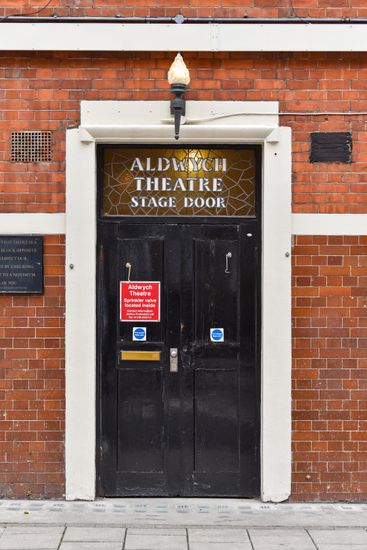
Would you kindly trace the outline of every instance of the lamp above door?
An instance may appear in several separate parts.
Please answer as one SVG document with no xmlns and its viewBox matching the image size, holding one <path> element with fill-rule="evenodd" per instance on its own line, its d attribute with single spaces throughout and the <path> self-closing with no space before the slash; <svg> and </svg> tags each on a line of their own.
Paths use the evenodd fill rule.
<svg viewBox="0 0 367 550">
<path fill-rule="evenodd" d="M 190 81 L 189 69 L 188 70 L 181 54 L 178 53 L 168 72 L 168 81 L 171 87 L 171 91 L 175 97 L 171 101 L 171 114 L 174 115 L 175 133 L 175 140 L 179 139 L 181 116 L 185 116 L 185 100 L 183 96 Z"/>
</svg>

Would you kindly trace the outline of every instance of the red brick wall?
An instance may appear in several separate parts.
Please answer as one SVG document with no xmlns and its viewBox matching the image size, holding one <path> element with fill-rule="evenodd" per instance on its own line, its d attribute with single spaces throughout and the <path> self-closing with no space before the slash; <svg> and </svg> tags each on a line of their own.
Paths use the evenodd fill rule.
<svg viewBox="0 0 367 550">
<path fill-rule="evenodd" d="M 194 100 L 279 100 L 281 113 L 300 113 L 282 115 L 280 124 L 290 126 L 293 132 L 293 212 L 358 213 L 367 212 L 367 139 L 366 116 L 357 113 L 366 110 L 367 90 L 367 54 L 248 54 L 206 53 L 184 55 L 193 77 L 186 98 Z M 0 54 L 0 212 L 64 212 L 65 129 L 79 125 L 80 100 L 169 100 L 170 94 L 166 76 L 174 54 L 125 53 L 100 55 L 82 54 L 34 54 L 19 56 Z M 23 129 L 52 130 L 54 145 L 53 162 L 42 164 L 10 164 L 10 131 Z M 353 135 L 353 164 L 309 164 L 310 131 L 350 131 Z M 321 114 L 331 112 L 352 112 L 344 115 Z M 320 114 L 303 116 L 310 111 Z"/>
<path fill-rule="evenodd" d="M 332 0 L 328 2 L 324 0 L 314 0 L 306 2 L 302 0 L 243 0 L 192 0 L 184 5 L 178 0 L 164 0 L 160 3 L 155 0 L 126 0 L 122 2 L 118 0 L 52 0 L 50 6 L 41 12 L 39 16 L 49 16 L 54 13 L 60 16 L 89 16 L 96 17 L 105 16 L 114 17 L 117 13 L 123 16 L 173 16 L 180 12 L 187 17 L 203 16 L 224 17 L 270 17 L 367 17 L 367 8 L 363 0 Z M 47 0 L 1 0 L 0 5 L 0 15 L 6 15 L 16 13 L 27 13 L 39 9 L 47 4 Z"/>
<path fill-rule="evenodd" d="M 366 498 L 367 454 L 364 376 L 367 365 L 367 334 L 364 325 L 364 286 L 367 280 L 363 263 L 367 248 L 362 237 L 297 237 L 294 252 L 294 316 L 294 451 L 293 498 L 298 500 Z M 293 212 L 345 213 L 367 212 L 367 139 L 366 116 L 358 112 L 366 110 L 367 88 L 367 54 L 295 54 L 191 53 L 184 56 L 193 78 L 186 99 L 199 100 L 275 100 L 280 102 L 281 123 L 293 129 Z M 0 212 L 63 212 L 65 208 L 65 130 L 79 125 L 80 100 L 169 100 L 170 94 L 165 75 L 174 55 L 170 53 L 72 54 L 0 54 Z M 0 375 L 3 417 L 0 428 L 0 496 L 61 496 L 63 492 L 63 243 L 61 237 L 46 237 L 46 291 L 43 297 L 0 297 L 1 362 Z M 52 163 L 30 164 L 10 163 L 10 131 L 33 130 L 52 130 L 54 151 Z M 309 164 L 310 133 L 317 131 L 350 131 L 353 135 L 353 164 Z M 92 11 L 91 1 L 79 1 L 64 9 L 66 14 L 86 14 Z M 111 4 L 98 12 L 103 3 L 94 2 L 93 15 L 107 15 L 116 8 Z M 262 15 L 280 15 L 279 2 L 269 2 Z M 125 4 L 124 10 L 139 14 L 140 9 Z M 306 10 L 317 16 L 318 1 Z M 8 12 L 22 3 L 8 1 Z M 259 10 L 258 1 L 254 0 L 249 7 Z M 144 8 L 144 12 L 158 14 L 158 10 Z M 295 8 L 301 10 L 301 1 L 294 0 Z M 335 15 L 345 2 L 328 14 Z"/>
<path fill-rule="evenodd" d="M 293 258 L 293 477 L 292 499 L 297 500 L 362 500 L 367 498 L 367 237 L 312 236 L 299 236 L 294 239 Z"/>
<path fill-rule="evenodd" d="M 45 291 L 43 296 L 12 296 L 0 295 L 0 497 L 61 497 L 64 491 L 64 462 L 63 458 L 64 438 L 64 236 L 46 236 L 44 255 L 45 277 Z"/>
</svg>

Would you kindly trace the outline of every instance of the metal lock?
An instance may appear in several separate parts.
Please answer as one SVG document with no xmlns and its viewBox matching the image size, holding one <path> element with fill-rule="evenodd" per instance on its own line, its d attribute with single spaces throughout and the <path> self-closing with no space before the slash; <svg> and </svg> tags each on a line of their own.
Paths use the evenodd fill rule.
<svg viewBox="0 0 367 550">
<path fill-rule="evenodd" d="M 176 348 L 170 348 L 170 372 L 178 372 L 178 349 Z"/>
</svg>

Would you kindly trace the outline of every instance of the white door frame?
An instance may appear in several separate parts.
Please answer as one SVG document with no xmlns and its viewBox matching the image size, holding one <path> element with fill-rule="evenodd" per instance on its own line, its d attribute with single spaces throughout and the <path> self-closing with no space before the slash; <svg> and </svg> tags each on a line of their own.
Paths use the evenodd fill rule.
<svg viewBox="0 0 367 550">
<path fill-rule="evenodd" d="M 94 500 L 96 494 L 96 227 L 96 143 L 175 144 L 168 101 L 146 102 L 126 102 L 100 101 L 81 103 L 81 127 L 67 131 L 66 170 L 66 499 Z M 263 151 L 262 182 L 263 211 L 262 284 L 261 459 L 261 498 L 265 501 L 279 502 L 289 498 L 291 477 L 291 267 L 290 262 L 291 240 L 291 137 L 289 128 L 278 126 L 278 102 L 209 102 L 187 101 L 187 117 L 181 130 L 180 143 L 240 144 L 245 143 L 261 144 Z"/>
</svg>

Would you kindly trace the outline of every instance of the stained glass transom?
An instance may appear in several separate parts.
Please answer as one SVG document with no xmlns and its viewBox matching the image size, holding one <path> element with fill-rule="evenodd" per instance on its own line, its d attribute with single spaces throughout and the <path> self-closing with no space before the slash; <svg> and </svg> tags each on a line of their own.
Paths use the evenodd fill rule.
<svg viewBox="0 0 367 550">
<path fill-rule="evenodd" d="M 254 149 L 234 148 L 172 148 L 168 147 L 156 148 L 142 147 L 138 148 L 122 147 L 104 148 L 103 181 L 103 214 L 109 216 L 255 216 L 255 180 L 256 168 L 255 153 Z"/>
</svg>

